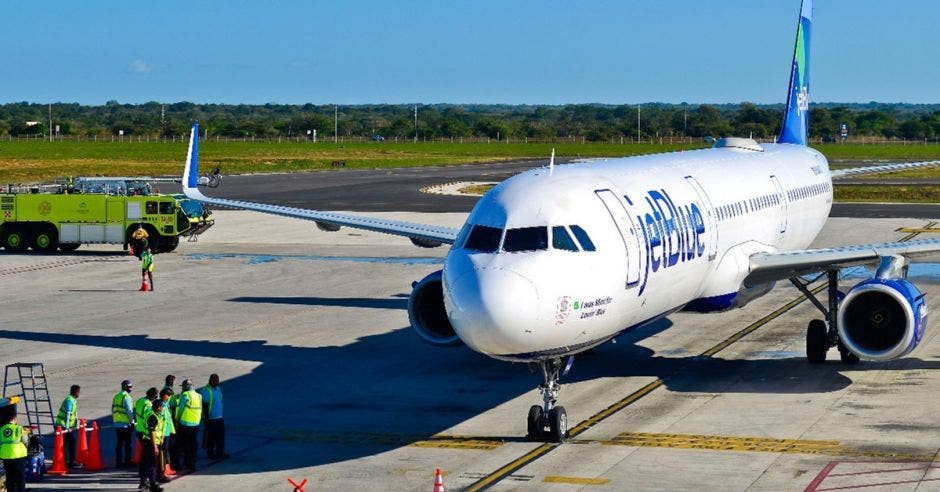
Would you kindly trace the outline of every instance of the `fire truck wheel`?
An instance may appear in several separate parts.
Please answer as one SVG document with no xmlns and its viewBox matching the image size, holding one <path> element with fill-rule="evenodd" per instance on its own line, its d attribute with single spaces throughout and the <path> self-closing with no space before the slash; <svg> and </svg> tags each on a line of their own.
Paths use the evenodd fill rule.
<svg viewBox="0 0 940 492">
<path fill-rule="evenodd" d="M 28 231 L 26 228 L 16 225 L 9 225 L 4 228 L 2 235 L 0 235 L 0 242 L 7 252 L 23 252 L 29 247 L 29 236 Z"/>
<path fill-rule="evenodd" d="M 32 248 L 35 252 L 44 253 L 54 252 L 58 246 L 58 235 L 56 229 L 50 225 L 42 225 L 35 229 L 31 243 Z"/>
</svg>

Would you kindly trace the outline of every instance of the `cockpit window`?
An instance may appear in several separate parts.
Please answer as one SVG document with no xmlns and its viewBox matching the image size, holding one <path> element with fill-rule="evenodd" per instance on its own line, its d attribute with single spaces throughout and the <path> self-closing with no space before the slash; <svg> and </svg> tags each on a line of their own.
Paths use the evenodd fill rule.
<svg viewBox="0 0 940 492">
<path fill-rule="evenodd" d="M 466 249 L 489 253 L 497 251 L 502 233 L 501 229 L 479 225 L 474 225 L 470 232 L 464 247 Z"/>
<path fill-rule="evenodd" d="M 570 251 L 578 251 L 578 248 L 574 241 L 568 233 L 564 226 L 554 226 L 552 229 L 552 245 L 554 249 Z"/>
<path fill-rule="evenodd" d="M 569 225 L 570 229 L 577 239 L 581 246 L 584 251 L 597 251 L 587 232 L 583 230 L 580 226 L 576 225 Z"/>
<path fill-rule="evenodd" d="M 507 229 L 503 246 L 503 250 L 507 252 L 534 251 L 548 249 L 548 238 L 547 227 L 528 227 L 526 228 Z"/>
</svg>

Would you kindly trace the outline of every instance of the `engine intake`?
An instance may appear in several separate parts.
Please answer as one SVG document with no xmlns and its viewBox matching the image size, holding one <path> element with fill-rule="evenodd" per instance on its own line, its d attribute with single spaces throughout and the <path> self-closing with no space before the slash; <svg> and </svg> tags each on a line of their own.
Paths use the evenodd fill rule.
<svg viewBox="0 0 940 492">
<path fill-rule="evenodd" d="M 410 323 L 419 336 L 430 344 L 440 346 L 453 346 L 462 345 L 463 341 L 457 335 L 448 318 L 444 303 L 442 279 L 442 271 L 439 270 L 427 276 L 419 282 L 415 283 L 408 302 L 408 312 Z"/>
<path fill-rule="evenodd" d="M 862 358 L 873 360 L 889 360 L 901 357 L 912 351 L 922 339 L 926 326 L 927 309 L 924 296 L 915 285 L 905 279 L 872 278 L 853 287 L 842 302 L 839 314 L 838 327 L 840 339 L 850 351 Z"/>
</svg>

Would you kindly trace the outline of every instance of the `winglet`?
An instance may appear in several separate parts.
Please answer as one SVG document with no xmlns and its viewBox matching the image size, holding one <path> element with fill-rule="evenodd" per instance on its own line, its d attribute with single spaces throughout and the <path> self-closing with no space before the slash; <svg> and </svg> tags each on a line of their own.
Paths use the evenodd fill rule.
<svg viewBox="0 0 940 492">
<path fill-rule="evenodd" d="M 182 182 L 183 186 L 183 191 L 186 196 L 193 199 L 205 198 L 198 189 L 198 141 L 199 127 L 198 122 L 195 122 L 192 127 L 187 156 Z"/>
<path fill-rule="evenodd" d="M 809 81 L 810 45 L 813 4 L 811 0 L 803 0 L 800 13 L 790 79 L 787 103 L 782 127 L 778 142 L 801 145 L 807 145 L 809 106 Z"/>
</svg>

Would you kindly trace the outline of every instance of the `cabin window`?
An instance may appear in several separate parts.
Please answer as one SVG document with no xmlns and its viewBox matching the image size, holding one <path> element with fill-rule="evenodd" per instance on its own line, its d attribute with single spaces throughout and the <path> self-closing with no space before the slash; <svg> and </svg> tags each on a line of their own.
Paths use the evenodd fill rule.
<svg viewBox="0 0 940 492">
<path fill-rule="evenodd" d="M 584 251 L 592 252 L 597 250 L 596 249 L 587 232 L 583 230 L 580 226 L 576 225 L 570 225 L 569 227 Z"/>
<path fill-rule="evenodd" d="M 159 202 L 159 206 L 160 214 L 164 214 L 168 215 L 170 214 L 174 214 L 175 210 L 174 203 L 167 201 L 165 202 Z"/>
<path fill-rule="evenodd" d="M 465 245 L 465 249 L 488 253 L 497 252 L 502 233 L 501 229 L 479 225 L 474 225 L 469 234 Z"/>
<path fill-rule="evenodd" d="M 552 229 L 552 247 L 555 249 L 569 251 L 578 251 L 578 247 L 567 231 L 564 226 L 554 226 Z"/>
<path fill-rule="evenodd" d="M 527 227 L 523 228 L 507 229 L 503 246 L 503 250 L 507 252 L 536 251 L 548 249 L 548 234 L 547 227 Z"/>
<path fill-rule="evenodd" d="M 147 201 L 145 204 L 145 213 L 148 215 L 153 215 L 157 214 L 158 208 L 157 202 L 153 201 Z"/>
</svg>

